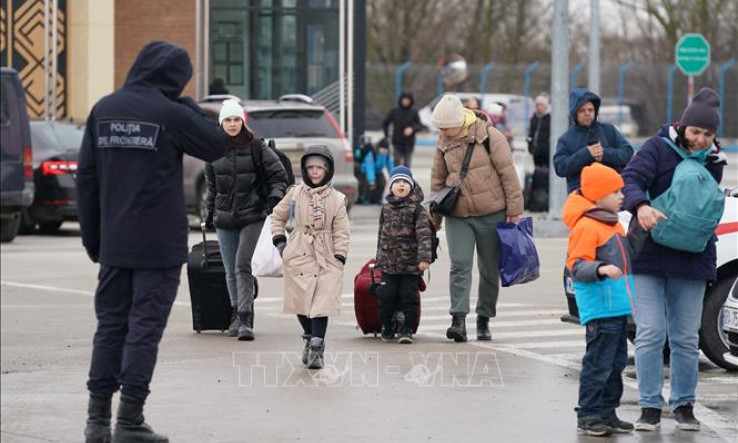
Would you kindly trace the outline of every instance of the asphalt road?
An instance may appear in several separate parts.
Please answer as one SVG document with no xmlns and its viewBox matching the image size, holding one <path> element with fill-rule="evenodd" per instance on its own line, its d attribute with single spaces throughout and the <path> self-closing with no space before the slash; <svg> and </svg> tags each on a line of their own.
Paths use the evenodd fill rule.
<svg viewBox="0 0 738 443">
<path fill-rule="evenodd" d="M 255 342 L 239 342 L 217 332 L 193 333 L 189 295 L 185 270 L 179 292 L 162 345 L 146 413 L 148 422 L 175 442 L 288 442 L 463 441 L 566 442 L 590 440 L 576 435 L 575 405 L 577 400 L 578 370 L 585 346 L 583 328 L 559 322 L 566 308 L 560 280 L 566 243 L 564 238 L 542 238 L 536 241 L 541 262 L 541 278 L 531 284 L 501 290 L 498 317 L 492 321 L 493 341 L 455 344 L 444 338 L 448 323 L 448 257 L 444 250 L 432 268 L 428 289 L 424 294 L 421 327 L 412 346 L 384 343 L 357 330 L 353 310 L 353 276 L 374 253 L 376 241 L 376 208 L 358 207 L 353 210 L 352 247 L 344 277 L 343 314 L 330 320 L 327 342 L 327 369 L 309 372 L 298 362 L 302 345 L 297 320 L 282 313 L 282 280 L 260 278 L 261 294 L 256 303 Z M 77 224 L 65 224 L 60 236 L 23 236 L 0 248 L 1 415 L 0 438 L 3 442 L 81 441 L 86 407 L 85 383 L 95 322 L 92 306 L 97 267 L 89 262 L 81 246 Z M 704 423 L 700 433 L 679 432 L 667 412 L 660 432 L 612 437 L 610 441 L 687 442 L 738 441 L 738 374 L 725 372 L 701 356 L 696 416 Z M 631 348 L 630 364 L 624 378 L 627 387 L 619 413 L 622 419 L 635 420 L 639 414 Z M 422 183 L 427 183 L 429 151 L 418 151 L 416 175 Z M 474 337 L 474 315 L 468 318 L 469 334 Z M 190 234 L 190 245 L 200 241 L 200 232 Z"/>
</svg>

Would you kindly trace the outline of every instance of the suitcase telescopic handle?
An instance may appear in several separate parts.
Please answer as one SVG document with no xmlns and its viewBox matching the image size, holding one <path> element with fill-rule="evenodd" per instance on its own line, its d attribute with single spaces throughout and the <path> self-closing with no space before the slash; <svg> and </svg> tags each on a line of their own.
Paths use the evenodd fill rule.
<svg viewBox="0 0 738 443">
<path fill-rule="evenodd" d="M 202 222 L 200 226 L 201 226 L 201 230 L 203 239 L 203 247 L 202 252 L 203 250 L 202 257 L 204 262 L 206 263 L 207 261 L 207 247 L 206 232 L 207 228 L 205 222 Z"/>
</svg>

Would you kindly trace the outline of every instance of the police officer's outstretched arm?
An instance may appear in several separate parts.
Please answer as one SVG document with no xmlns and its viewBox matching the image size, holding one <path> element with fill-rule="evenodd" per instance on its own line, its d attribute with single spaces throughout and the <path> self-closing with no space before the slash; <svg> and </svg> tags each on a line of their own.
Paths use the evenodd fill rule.
<svg viewBox="0 0 738 443">
<path fill-rule="evenodd" d="M 82 241 L 88 255 L 93 262 L 97 262 L 99 257 L 100 241 L 100 200 L 96 153 L 93 130 L 94 124 L 91 112 L 88 118 L 79 156 L 76 182 L 77 186 L 78 218 L 81 230 Z"/>
<path fill-rule="evenodd" d="M 188 154 L 208 162 L 214 161 L 224 156 L 229 144 L 227 136 L 214 119 L 210 118 L 197 104 L 191 97 L 180 97 L 176 101 L 180 110 L 174 124 L 177 131 L 182 150 Z"/>
</svg>

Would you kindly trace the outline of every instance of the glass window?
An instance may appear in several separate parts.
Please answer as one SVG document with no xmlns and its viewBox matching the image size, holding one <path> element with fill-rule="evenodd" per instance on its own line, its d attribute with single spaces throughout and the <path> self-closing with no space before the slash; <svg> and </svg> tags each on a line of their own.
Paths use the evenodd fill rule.
<svg viewBox="0 0 738 443">
<path fill-rule="evenodd" d="M 339 138 L 332 124 L 325 115 L 324 111 L 316 110 L 271 110 L 269 111 L 253 111 L 248 113 L 248 125 L 259 137 L 270 138 L 284 138 L 288 137 L 301 138 L 311 137 Z"/>
<path fill-rule="evenodd" d="M 338 44 L 339 28 L 337 11 L 322 11 L 309 14 L 307 18 L 307 94 L 313 94 L 338 80 Z"/>
<path fill-rule="evenodd" d="M 84 135 L 84 125 L 79 125 L 72 123 L 58 122 L 54 124 L 55 133 L 61 145 L 64 149 L 77 151 L 80 149 L 82 140 Z"/>
<path fill-rule="evenodd" d="M 239 96 L 246 96 L 248 92 L 248 67 L 246 61 L 248 57 L 247 51 L 250 33 L 249 14 L 246 1 L 211 0 L 211 83 L 218 79 L 222 80 L 225 89 L 228 93 Z"/>
<path fill-rule="evenodd" d="M 313 94 L 338 80 L 338 0 L 210 0 L 211 14 L 210 36 L 211 54 L 211 80 L 222 79 L 228 93 L 249 99 L 274 99 L 286 93 Z"/>
<path fill-rule="evenodd" d="M 311 8 L 338 8 L 338 0 L 309 0 L 308 3 L 308 7 Z"/>
<path fill-rule="evenodd" d="M 11 122 L 9 102 L 10 88 L 12 87 L 9 82 L 4 79 L 0 83 L 0 126 L 5 127 L 9 126 Z"/>
</svg>

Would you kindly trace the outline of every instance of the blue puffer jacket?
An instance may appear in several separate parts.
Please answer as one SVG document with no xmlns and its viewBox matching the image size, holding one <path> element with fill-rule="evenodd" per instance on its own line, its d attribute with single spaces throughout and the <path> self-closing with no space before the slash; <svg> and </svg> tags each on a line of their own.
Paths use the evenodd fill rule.
<svg viewBox="0 0 738 443">
<path fill-rule="evenodd" d="M 633 155 L 633 148 L 614 126 L 608 123 L 602 123 L 597 120 L 601 99 L 595 94 L 582 88 L 577 88 L 571 93 L 569 106 L 570 110 L 571 126 L 557 141 L 556 152 L 553 160 L 555 170 L 558 176 L 567 178 L 567 192 L 570 193 L 579 187 L 581 170 L 586 166 L 596 161 L 586 147 L 589 140 L 597 139 L 604 149 L 604 153 L 602 163 L 613 168 L 620 173 Z M 579 126 L 576 121 L 577 110 L 588 101 L 593 103 L 595 110 L 595 119 L 589 127 Z"/>
<path fill-rule="evenodd" d="M 659 196 L 669 188 L 676 168 L 682 159 L 662 138 L 667 136 L 676 142 L 676 128 L 664 125 L 657 136 L 649 138 L 637 152 L 622 174 L 625 181 L 623 208 L 635 214 L 638 207 Z M 715 238 L 709 241 L 705 251 L 698 253 L 691 253 L 670 248 L 657 244 L 648 236 L 642 250 L 633 263 L 634 272 L 662 277 L 711 280 L 716 280 L 716 253 Z M 726 159 L 724 155 L 718 155 L 715 147 L 714 152 L 708 156 L 707 169 L 717 182 L 721 181 Z"/>
<path fill-rule="evenodd" d="M 394 163 L 389 153 L 380 154 L 380 153 L 372 151 L 367 154 L 361 164 L 361 169 L 370 186 L 374 186 L 376 182 L 376 178 L 378 174 L 382 174 L 384 169 L 386 169 L 388 174 L 394 169 Z"/>
</svg>

